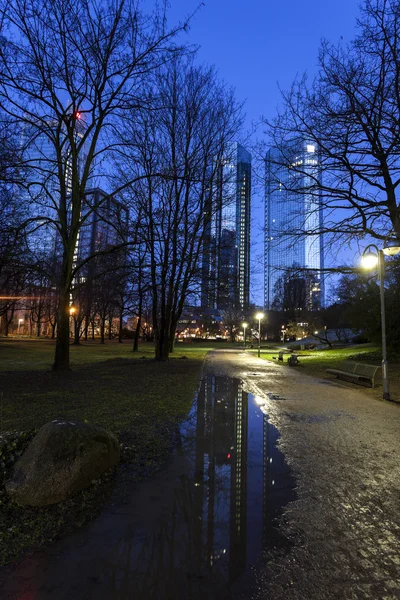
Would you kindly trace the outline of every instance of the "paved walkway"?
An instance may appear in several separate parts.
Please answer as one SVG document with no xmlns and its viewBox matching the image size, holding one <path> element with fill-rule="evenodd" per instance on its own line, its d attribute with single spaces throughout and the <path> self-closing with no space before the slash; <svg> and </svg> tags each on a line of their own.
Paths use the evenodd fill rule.
<svg viewBox="0 0 400 600">
<path fill-rule="evenodd" d="M 370 398 L 361 387 L 350 384 L 317 379 L 303 375 L 300 370 L 268 362 L 246 354 L 225 351 L 210 353 L 206 368 L 216 374 L 242 378 L 247 391 L 267 399 L 266 406 L 270 420 L 281 432 L 280 446 L 298 479 L 298 500 L 288 505 L 282 519 L 282 530 L 295 541 L 293 549 L 284 556 L 273 557 L 256 573 L 258 592 L 254 598 L 295 599 L 335 599 L 386 600 L 400 598 L 400 406 Z"/>
</svg>

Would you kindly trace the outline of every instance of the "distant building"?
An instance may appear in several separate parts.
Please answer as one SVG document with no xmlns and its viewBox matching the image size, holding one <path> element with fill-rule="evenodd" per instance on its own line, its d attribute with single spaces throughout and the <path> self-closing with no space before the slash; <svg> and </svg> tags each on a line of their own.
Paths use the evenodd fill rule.
<svg viewBox="0 0 400 600">
<path fill-rule="evenodd" d="M 28 235 L 27 240 L 29 249 L 35 254 L 51 256 L 55 253 L 58 246 L 56 226 L 51 221 L 58 220 L 56 212 L 60 204 L 61 192 L 59 174 L 60 163 L 56 148 L 63 146 L 61 166 L 65 176 L 65 191 L 68 196 L 72 190 L 72 166 L 71 155 L 66 130 L 61 129 L 58 121 L 47 121 L 40 120 L 38 124 L 24 125 L 21 136 L 21 158 L 26 180 L 26 185 L 20 193 L 25 212 L 25 218 L 32 219 L 27 231 Z M 76 120 L 75 135 L 77 139 L 82 138 L 83 126 L 79 116 Z"/>
<path fill-rule="evenodd" d="M 201 303 L 203 307 L 222 310 L 233 305 L 244 310 L 249 306 L 250 264 L 250 212 L 251 190 L 251 155 L 239 143 L 231 143 L 227 149 L 226 155 L 218 171 L 217 180 L 210 196 L 209 215 L 211 212 L 211 218 L 207 225 L 203 253 L 202 276 L 202 288 Z"/>
<path fill-rule="evenodd" d="M 125 236 L 128 223 L 128 210 L 123 204 L 107 193 L 99 188 L 86 190 L 82 208 L 82 216 L 84 223 L 80 230 L 75 253 L 75 262 L 78 264 L 91 256 L 97 252 L 105 250 L 122 243 Z M 88 273 L 91 267 L 90 261 L 83 269 L 85 273 Z M 87 218 L 84 217 L 88 214 Z"/>
<path fill-rule="evenodd" d="M 318 187 L 321 175 L 318 159 L 318 148 L 304 139 L 297 138 L 288 143 L 284 149 L 271 148 L 266 155 L 265 246 L 264 305 L 267 310 L 273 309 L 274 300 L 280 301 L 283 307 L 299 309 L 317 309 L 324 306 L 324 281 L 321 275 L 324 264 L 323 247 L 323 238 L 321 234 L 323 216 Z M 306 230 L 307 235 L 299 235 Z"/>
<path fill-rule="evenodd" d="M 71 291 L 70 302 L 81 315 L 85 315 L 86 323 L 88 323 L 90 313 L 95 305 L 97 314 L 91 321 L 93 335 L 98 334 L 102 335 L 107 328 L 111 335 L 119 330 L 120 324 L 118 316 L 110 317 L 109 309 L 112 299 L 120 298 L 125 291 L 127 284 L 125 267 L 127 263 L 127 251 L 124 243 L 127 237 L 128 211 L 126 207 L 112 196 L 99 188 L 87 190 L 82 202 L 81 219 L 83 223 L 79 232 L 74 256 L 73 265 L 76 270 Z M 109 314 L 106 327 L 105 320 L 105 313 Z"/>
</svg>

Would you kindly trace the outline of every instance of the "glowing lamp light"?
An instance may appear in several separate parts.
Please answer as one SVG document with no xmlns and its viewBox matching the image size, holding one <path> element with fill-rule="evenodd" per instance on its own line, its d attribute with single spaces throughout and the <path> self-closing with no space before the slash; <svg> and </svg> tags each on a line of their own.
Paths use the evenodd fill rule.
<svg viewBox="0 0 400 600">
<path fill-rule="evenodd" d="M 76 308 L 72 306 L 71 306 L 69 310 L 70 314 L 71 315 L 72 315 L 76 312 Z"/>
<path fill-rule="evenodd" d="M 81 120 L 82 119 L 82 115 L 78 110 L 75 114 L 75 118 L 78 120 Z"/>
<path fill-rule="evenodd" d="M 378 263 L 378 255 L 369 251 L 362 256 L 361 261 L 361 265 L 366 269 L 372 269 L 376 267 Z"/>
<path fill-rule="evenodd" d="M 261 313 L 257 313 L 256 315 L 256 319 L 260 320 L 264 318 L 264 314 L 260 312 Z"/>
</svg>

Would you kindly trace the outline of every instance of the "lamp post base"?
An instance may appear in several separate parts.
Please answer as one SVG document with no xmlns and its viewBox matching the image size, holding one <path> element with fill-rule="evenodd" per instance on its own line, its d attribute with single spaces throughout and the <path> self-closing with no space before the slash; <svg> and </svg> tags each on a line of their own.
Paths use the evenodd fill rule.
<svg viewBox="0 0 400 600">
<path fill-rule="evenodd" d="M 388 392 L 384 392 L 382 397 L 383 397 L 384 400 L 391 401 L 390 393 Z"/>
</svg>

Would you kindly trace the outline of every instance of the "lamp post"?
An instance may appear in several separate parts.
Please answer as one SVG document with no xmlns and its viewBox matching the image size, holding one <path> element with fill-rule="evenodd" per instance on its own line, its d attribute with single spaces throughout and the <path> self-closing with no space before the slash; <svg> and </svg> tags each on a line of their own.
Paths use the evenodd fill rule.
<svg viewBox="0 0 400 600">
<path fill-rule="evenodd" d="M 258 319 L 259 324 L 259 328 L 258 347 L 258 357 L 260 357 L 261 338 L 261 319 L 265 318 L 263 313 L 257 313 L 256 316 L 257 320 Z"/>
<path fill-rule="evenodd" d="M 387 356 L 386 331 L 385 301 L 384 292 L 384 274 L 385 270 L 384 255 L 393 256 L 400 253 L 400 244 L 398 240 L 391 239 L 389 242 L 385 241 L 383 249 L 379 249 L 375 244 L 370 244 L 364 251 L 361 258 L 361 263 L 364 268 L 368 269 L 372 269 L 377 266 L 380 289 L 380 304 L 381 318 L 382 340 L 382 373 L 383 395 L 383 399 L 390 401 L 389 382 Z"/>
<path fill-rule="evenodd" d="M 244 322 L 242 325 L 243 327 L 243 333 L 244 347 L 244 351 L 246 347 L 246 329 L 248 324 Z"/>
<path fill-rule="evenodd" d="M 69 311 L 70 316 L 73 320 L 74 315 L 76 311 L 76 308 L 74 306 L 70 306 Z M 72 331 L 73 335 L 72 337 L 74 337 L 74 333 L 76 332 Z"/>
</svg>

